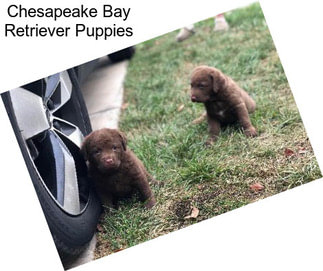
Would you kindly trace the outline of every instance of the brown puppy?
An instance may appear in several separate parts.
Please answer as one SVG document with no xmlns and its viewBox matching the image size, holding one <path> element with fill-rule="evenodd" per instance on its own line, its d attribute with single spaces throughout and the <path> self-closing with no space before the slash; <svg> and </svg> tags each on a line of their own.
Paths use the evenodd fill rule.
<svg viewBox="0 0 323 271">
<path fill-rule="evenodd" d="M 144 202 L 146 207 L 150 208 L 154 206 L 156 202 L 148 182 L 148 178 L 152 178 L 148 173 L 141 161 L 137 158 L 133 152 L 126 147 L 127 142 L 124 134 L 117 130 L 104 128 L 93 132 L 84 139 L 81 150 L 85 158 L 89 163 L 89 175 L 93 178 L 95 186 L 103 204 L 109 205 L 115 207 L 119 198 L 127 197 L 131 196 L 135 191 L 139 192 L 140 200 Z"/>
<path fill-rule="evenodd" d="M 225 75 L 219 70 L 212 67 L 204 66 L 199 66 L 193 70 L 191 77 L 191 100 L 194 102 L 199 102 L 204 103 L 206 109 L 209 132 L 209 138 L 206 144 L 212 144 L 217 138 L 220 132 L 221 125 L 227 124 L 231 124 L 238 121 L 244 130 L 245 135 L 253 137 L 257 135 L 256 130 L 250 122 L 249 113 L 254 112 L 256 105 L 253 99 L 229 77 Z"/>
</svg>

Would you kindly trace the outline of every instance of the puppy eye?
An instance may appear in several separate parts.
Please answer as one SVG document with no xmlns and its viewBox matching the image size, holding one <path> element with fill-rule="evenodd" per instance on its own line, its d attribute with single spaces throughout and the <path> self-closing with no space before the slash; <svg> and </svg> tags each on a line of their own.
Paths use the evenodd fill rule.
<svg viewBox="0 0 323 271">
<path fill-rule="evenodd" d="M 116 151 L 117 149 L 116 145 L 115 147 L 114 145 L 112 148 L 113 151 Z"/>
<path fill-rule="evenodd" d="M 94 151 L 94 155 L 97 155 L 101 153 L 101 151 L 102 150 L 98 149 Z"/>
</svg>

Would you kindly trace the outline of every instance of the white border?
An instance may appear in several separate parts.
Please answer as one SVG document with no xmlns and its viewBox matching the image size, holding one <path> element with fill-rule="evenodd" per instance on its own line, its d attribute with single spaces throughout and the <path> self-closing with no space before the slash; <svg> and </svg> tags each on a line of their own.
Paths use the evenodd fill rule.
<svg viewBox="0 0 323 271">
<path fill-rule="evenodd" d="M 189 227 L 79 267 L 76 270 L 124 270 L 128 269 L 153 270 L 177 269 L 184 270 L 208 269 L 229 270 L 322 270 L 321 250 L 323 239 L 322 229 L 323 181 L 319 180 Z M 113 5 L 133 8 L 134 14 L 129 22 L 136 30 L 136 34 L 133 38 L 125 40 L 119 39 L 103 42 L 71 40 L 63 41 L 57 39 L 40 41 L 30 40 L 4 40 L 1 36 L 0 65 L 1 71 L 0 90 L 5 90 L 79 64 L 126 46 L 138 43 L 190 23 L 212 16 L 216 13 L 228 10 L 251 1 L 201 1 L 197 2 L 153 1 L 108 1 Z M 306 128 L 321 168 L 323 162 L 321 141 L 323 108 L 321 104 L 322 98 L 321 76 L 322 50 L 323 46 L 321 37 L 322 25 L 319 1 L 275 1 L 265 0 L 261 3 L 272 35 Z M 1 230 L 2 250 L 1 265 L 7 270 L 32 269 L 63 270 L 31 183 L 27 182 L 28 176 L 22 158 L 2 106 L 0 104 L 0 117 L 2 130 L 0 134 L 2 194 L 0 204 L 2 217 Z M 4 0 L 1 4 L 1 30 L 4 17 L 4 8 L 12 1 Z M 45 3 L 64 6 L 67 1 L 58 0 Z M 44 1 L 28 1 L 29 5 L 44 5 Z M 67 5 L 75 5 L 80 1 L 72 0 Z M 99 2 L 83 2 L 99 6 Z"/>
</svg>

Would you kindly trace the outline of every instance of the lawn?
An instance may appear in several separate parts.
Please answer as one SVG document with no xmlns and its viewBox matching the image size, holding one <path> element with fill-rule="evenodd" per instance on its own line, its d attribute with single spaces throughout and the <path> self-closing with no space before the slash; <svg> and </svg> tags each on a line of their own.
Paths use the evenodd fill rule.
<svg viewBox="0 0 323 271">
<path fill-rule="evenodd" d="M 151 210 L 147 210 L 135 198 L 121 202 L 118 210 L 107 208 L 98 228 L 98 242 L 96 252 L 98 258 L 215 216 L 319 178 L 321 174 L 274 45 L 259 4 L 256 4 L 224 14 L 231 28 L 226 32 L 213 32 L 213 18 L 195 24 L 196 33 L 190 38 L 181 43 L 175 41 L 178 30 L 137 45 L 137 51 L 129 66 L 125 84 L 124 109 L 121 116 L 120 129 L 127 135 L 128 145 L 144 163 L 150 173 L 163 183 L 163 186 L 152 186 L 158 204 Z M 193 68 L 202 64 L 216 67 L 231 77 L 255 99 L 257 106 L 255 113 L 251 115 L 251 121 L 258 131 L 260 136 L 248 139 L 237 126 L 223 129 L 218 140 L 212 147 L 207 148 L 204 144 L 208 136 L 207 123 L 192 124 L 204 111 L 203 105 L 192 103 L 189 97 L 190 75 Z"/>
</svg>

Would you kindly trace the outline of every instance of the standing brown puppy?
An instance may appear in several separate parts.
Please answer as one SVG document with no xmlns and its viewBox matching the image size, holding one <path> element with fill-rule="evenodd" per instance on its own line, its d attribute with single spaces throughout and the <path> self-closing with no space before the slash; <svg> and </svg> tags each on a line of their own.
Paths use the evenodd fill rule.
<svg viewBox="0 0 323 271">
<path fill-rule="evenodd" d="M 204 103 L 206 109 L 209 132 L 209 138 L 206 144 L 212 144 L 217 138 L 220 132 L 221 125 L 226 124 L 231 124 L 238 121 L 244 130 L 245 135 L 253 137 L 257 135 L 257 131 L 250 122 L 249 113 L 254 112 L 256 105 L 253 99 L 229 77 L 225 75 L 219 70 L 212 67 L 204 66 L 199 66 L 193 70 L 191 77 L 191 100 L 194 102 L 199 102 Z"/>
<path fill-rule="evenodd" d="M 127 142 L 124 134 L 117 130 L 104 128 L 93 132 L 86 137 L 82 145 L 81 150 L 85 158 L 89 163 L 89 172 L 94 181 L 95 186 L 103 204 L 116 206 L 118 199 L 131 196 L 135 191 L 139 192 L 140 200 L 144 202 L 146 207 L 150 208 L 154 206 L 156 202 L 148 182 L 148 178 L 152 178 L 148 173 L 141 161 L 137 158 L 133 152 L 126 147 Z"/>
</svg>

